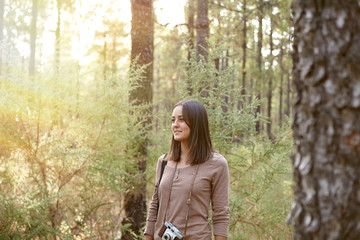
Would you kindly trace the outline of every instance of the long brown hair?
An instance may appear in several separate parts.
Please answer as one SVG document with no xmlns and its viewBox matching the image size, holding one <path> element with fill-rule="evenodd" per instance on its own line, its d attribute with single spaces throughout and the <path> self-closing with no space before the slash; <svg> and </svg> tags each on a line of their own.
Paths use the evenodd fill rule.
<svg viewBox="0 0 360 240">
<path fill-rule="evenodd" d="M 192 165 L 200 164 L 206 161 L 212 157 L 213 151 L 210 135 L 209 129 L 208 118 L 206 110 L 203 104 L 195 100 L 185 100 L 177 103 L 174 108 L 178 106 L 182 106 L 182 115 L 184 120 L 190 129 L 189 144 L 189 151 L 188 158 Z M 176 162 L 180 162 L 181 150 L 181 142 L 175 140 L 173 135 L 170 149 L 168 159 Z"/>
</svg>

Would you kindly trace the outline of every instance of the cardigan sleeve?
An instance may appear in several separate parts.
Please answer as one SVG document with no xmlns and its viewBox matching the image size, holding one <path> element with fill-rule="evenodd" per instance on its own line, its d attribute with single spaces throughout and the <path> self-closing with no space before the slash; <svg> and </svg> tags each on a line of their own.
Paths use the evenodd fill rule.
<svg viewBox="0 0 360 240">
<path fill-rule="evenodd" d="M 161 164 L 164 156 L 161 156 L 158 160 L 156 170 L 156 181 L 154 190 L 148 213 L 147 219 L 146 222 L 146 226 L 144 234 L 146 234 L 154 237 L 154 233 L 155 225 L 157 219 L 158 205 L 158 183 L 160 175 L 161 168 Z"/>
<path fill-rule="evenodd" d="M 221 154 L 217 160 L 216 170 L 212 180 L 212 194 L 211 198 L 212 202 L 212 209 L 213 231 L 215 236 L 221 236 L 228 237 L 229 221 L 229 183 L 230 181 L 228 165 L 226 160 Z"/>
</svg>

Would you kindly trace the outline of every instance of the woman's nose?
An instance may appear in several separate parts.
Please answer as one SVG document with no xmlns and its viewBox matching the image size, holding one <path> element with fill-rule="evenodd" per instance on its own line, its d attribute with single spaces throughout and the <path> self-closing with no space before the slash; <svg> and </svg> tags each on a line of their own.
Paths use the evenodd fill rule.
<svg viewBox="0 0 360 240">
<path fill-rule="evenodd" d="M 176 120 L 175 119 L 172 123 L 173 126 L 177 126 L 178 125 L 178 121 Z"/>
</svg>

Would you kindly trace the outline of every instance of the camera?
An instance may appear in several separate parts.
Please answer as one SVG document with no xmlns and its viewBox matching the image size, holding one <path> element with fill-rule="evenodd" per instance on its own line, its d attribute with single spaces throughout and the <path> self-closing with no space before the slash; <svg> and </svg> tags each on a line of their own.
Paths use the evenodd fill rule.
<svg viewBox="0 0 360 240">
<path fill-rule="evenodd" d="M 180 230 L 179 230 L 171 223 L 166 221 L 160 231 L 159 234 L 162 240 L 179 240 L 183 239 L 183 235 Z"/>
</svg>

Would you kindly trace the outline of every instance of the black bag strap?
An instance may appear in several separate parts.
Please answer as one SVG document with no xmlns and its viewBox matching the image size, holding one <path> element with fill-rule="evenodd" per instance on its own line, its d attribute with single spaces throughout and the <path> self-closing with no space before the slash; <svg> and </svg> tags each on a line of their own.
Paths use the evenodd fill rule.
<svg viewBox="0 0 360 240">
<path fill-rule="evenodd" d="M 160 175 L 158 185 L 159 187 L 162 178 L 165 167 L 167 165 L 167 161 L 164 159 L 167 157 L 168 153 L 166 153 L 164 157 L 162 162 Z"/>
<path fill-rule="evenodd" d="M 163 174 L 166 164 L 167 166 L 167 161 L 164 159 L 167 157 L 168 153 L 167 152 L 164 156 L 161 166 L 161 170 L 159 179 L 158 183 L 158 187 L 159 187 Z M 159 198 L 158 200 L 157 209 L 157 214 L 159 210 Z"/>
</svg>

